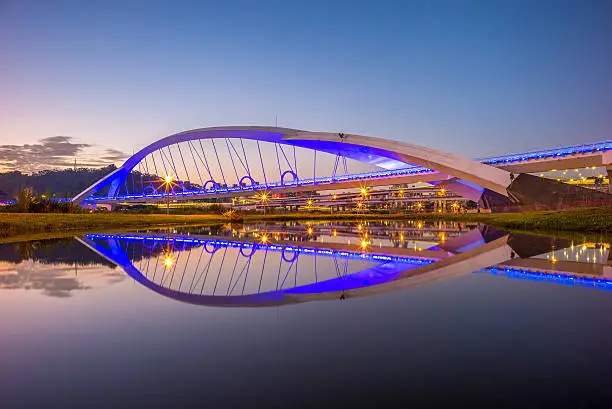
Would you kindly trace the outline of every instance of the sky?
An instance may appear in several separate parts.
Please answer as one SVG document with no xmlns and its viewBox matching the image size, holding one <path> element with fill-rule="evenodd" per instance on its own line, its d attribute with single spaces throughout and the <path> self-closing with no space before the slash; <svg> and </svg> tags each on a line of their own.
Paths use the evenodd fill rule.
<svg viewBox="0 0 612 409">
<path fill-rule="evenodd" d="M 316 1 L 124 1 L 0 0 L 0 166 L 18 168 L 24 163 L 57 166 L 72 164 L 71 154 L 88 164 L 121 163 L 124 156 L 168 134 L 200 127 L 234 125 L 274 125 L 307 130 L 352 133 L 394 139 L 475 157 L 611 139 L 612 109 L 612 1 L 509 1 Z"/>
</svg>

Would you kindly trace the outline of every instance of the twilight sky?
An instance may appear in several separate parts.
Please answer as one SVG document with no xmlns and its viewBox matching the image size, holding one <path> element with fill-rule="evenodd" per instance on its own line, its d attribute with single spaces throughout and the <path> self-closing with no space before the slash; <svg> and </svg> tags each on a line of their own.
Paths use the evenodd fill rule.
<svg viewBox="0 0 612 409">
<path fill-rule="evenodd" d="M 612 2 L 604 0 L 506 1 L 308 1 L 123 1 L 0 0 L 0 161 L 19 166 L 26 144 L 41 157 L 39 148 L 61 136 L 62 152 L 71 151 L 67 144 L 77 144 L 76 152 L 89 158 L 117 158 L 117 150 L 129 153 L 165 135 L 191 128 L 226 125 L 273 125 L 277 115 L 280 126 L 311 130 L 356 133 L 406 141 L 474 157 L 612 138 Z"/>
</svg>

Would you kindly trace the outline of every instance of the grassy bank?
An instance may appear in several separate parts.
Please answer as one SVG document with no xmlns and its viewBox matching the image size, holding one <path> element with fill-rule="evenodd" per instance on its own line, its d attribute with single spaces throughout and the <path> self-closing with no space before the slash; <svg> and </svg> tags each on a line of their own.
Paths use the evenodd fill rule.
<svg viewBox="0 0 612 409">
<path fill-rule="evenodd" d="M 602 207 L 559 211 L 545 211 L 518 213 L 478 214 L 360 214 L 350 213 L 334 214 L 312 213 L 296 213 L 244 215 L 244 222 L 306 220 L 358 220 L 369 219 L 406 220 L 476 222 L 484 223 L 507 229 L 555 232 L 606 233 L 612 232 L 612 207 Z M 17 236 L 32 236 L 48 238 L 74 234 L 79 232 L 137 228 L 224 223 L 228 221 L 225 217 L 218 215 L 174 215 L 99 213 L 89 214 L 44 214 L 2 213 L 0 217 L 0 241 L 12 240 Z"/>
<path fill-rule="evenodd" d="M 190 225 L 224 223 L 226 219 L 219 215 L 176 215 L 142 214 L 99 213 L 87 214 L 2 213 L 0 214 L 0 239 L 18 236 L 35 234 L 39 236 L 48 238 L 74 234 L 77 232 L 96 231 L 114 229 L 127 229 L 141 227 Z"/>
<path fill-rule="evenodd" d="M 277 221 L 300 220 L 323 220 L 327 219 L 340 220 L 386 219 L 403 220 L 408 220 L 474 222 L 484 223 L 508 229 L 521 230 L 564 231 L 608 233 L 612 231 L 612 207 L 599 207 L 597 208 L 586 208 L 558 211 L 541 211 L 517 213 L 469 214 L 441 214 L 437 213 L 417 214 L 369 214 L 359 215 L 354 213 L 350 214 L 315 214 L 293 213 L 247 216 L 244 221 Z"/>
</svg>

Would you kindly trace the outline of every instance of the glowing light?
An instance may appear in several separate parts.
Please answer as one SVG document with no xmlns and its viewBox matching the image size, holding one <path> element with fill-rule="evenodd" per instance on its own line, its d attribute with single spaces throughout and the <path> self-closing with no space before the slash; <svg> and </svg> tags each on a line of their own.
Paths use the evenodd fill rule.
<svg viewBox="0 0 612 409">
<path fill-rule="evenodd" d="M 337 194 L 333 194 L 332 199 L 335 200 L 337 199 Z"/>
<path fill-rule="evenodd" d="M 260 198 L 262 201 L 266 201 L 268 199 L 268 195 L 264 193 L 265 194 L 262 194 Z"/>
<path fill-rule="evenodd" d="M 173 176 L 169 175 L 166 175 L 164 178 L 164 183 L 167 185 L 173 184 L 172 183 L 174 179 Z"/>
<path fill-rule="evenodd" d="M 370 243 L 365 238 L 361 240 L 360 245 L 360 246 L 362 250 L 366 250 Z"/>
<path fill-rule="evenodd" d="M 173 260 L 171 256 L 169 255 L 164 258 L 164 264 L 166 267 L 167 268 L 171 267 L 173 264 Z"/>
<path fill-rule="evenodd" d="M 307 231 L 308 235 L 312 235 L 313 233 L 313 229 L 312 227 L 308 227 Z"/>
<path fill-rule="evenodd" d="M 360 191 L 361 195 L 366 196 L 368 192 L 367 189 L 368 188 L 363 187 L 359 189 L 361 190 Z"/>
<path fill-rule="evenodd" d="M 418 222 L 417 227 L 419 229 L 423 228 L 423 224 L 422 222 Z"/>
<path fill-rule="evenodd" d="M 309 206 L 312 206 L 313 204 L 313 200 L 309 199 L 307 202 L 308 207 Z"/>
<path fill-rule="evenodd" d="M 361 231 L 363 230 L 363 226 L 360 224 L 358 224 L 357 227 L 358 230 Z"/>
<path fill-rule="evenodd" d="M 269 239 L 267 235 L 266 234 L 262 234 L 260 238 L 260 242 L 264 244 L 268 243 Z"/>
<path fill-rule="evenodd" d="M 336 229 L 333 229 L 332 232 L 332 236 L 334 237 L 338 236 L 336 235 L 338 234 Z"/>
</svg>

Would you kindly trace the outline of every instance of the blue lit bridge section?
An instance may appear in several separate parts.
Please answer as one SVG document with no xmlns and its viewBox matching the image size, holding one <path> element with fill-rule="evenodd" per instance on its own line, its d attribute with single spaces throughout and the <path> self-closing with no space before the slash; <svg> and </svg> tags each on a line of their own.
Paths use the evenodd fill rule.
<svg viewBox="0 0 612 409">
<path fill-rule="evenodd" d="M 89 234 L 79 239 L 81 243 L 121 268 L 136 281 L 152 291 L 177 300 L 194 304 L 216 306 L 269 306 L 311 301 L 342 299 L 378 295 L 469 275 L 475 272 L 487 272 L 495 276 L 532 281 L 602 289 L 612 289 L 612 260 L 609 243 L 583 243 L 575 245 L 567 240 L 504 232 L 496 229 L 481 226 L 447 237 L 447 231 L 420 231 L 422 243 L 430 242 L 426 248 L 401 247 L 385 233 L 378 233 L 379 239 L 374 239 L 369 230 L 363 230 L 360 242 L 347 232 L 338 241 L 338 236 L 311 236 L 311 241 L 283 241 L 271 230 L 256 228 L 247 235 L 197 233 L 193 234 L 169 233 L 165 235 L 145 233 L 113 234 Z M 296 240 L 299 236 L 289 235 L 290 240 Z M 425 238 L 438 237 L 436 242 Z"/>
<path fill-rule="evenodd" d="M 522 196 L 508 190 L 515 180 L 516 174 L 539 172 L 582 167 L 610 167 L 612 162 L 612 141 L 608 141 L 473 160 L 456 155 L 402 142 L 357 135 L 310 132 L 292 129 L 268 127 L 224 127 L 197 129 L 176 134 L 159 140 L 142 149 L 126 161 L 119 169 L 92 185 L 74 198 L 73 202 L 88 204 L 125 202 L 139 203 L 234 198 L 242 196 L 286 194 L 360 188 L 366 186 L 386 186 L 421 182 L 435 184 L 443 182 L 448 190 L 466 199 L 478 201 L 487 192 L 506 198 Z"/>
<path fill-rule="evenodd" d="M 336 293 L 357 288 L 377 285 L 395 279 L 401 272 L 436 262 L 434 258 L 391 255 L 360 251 L 357 245 L 345 250 L 315 246 L 239 241 L 216 238 L 169 237 L 150 235 L 100 235 L 90 234 L 81 239 L 85 245 L 122 268 L 134 279 L 152 290 L 179 300 L 198 304 L 239 305 L 256 303 L 264 305 L 289 302 L 300 294 L 313 294 Z"/>
</svg>

